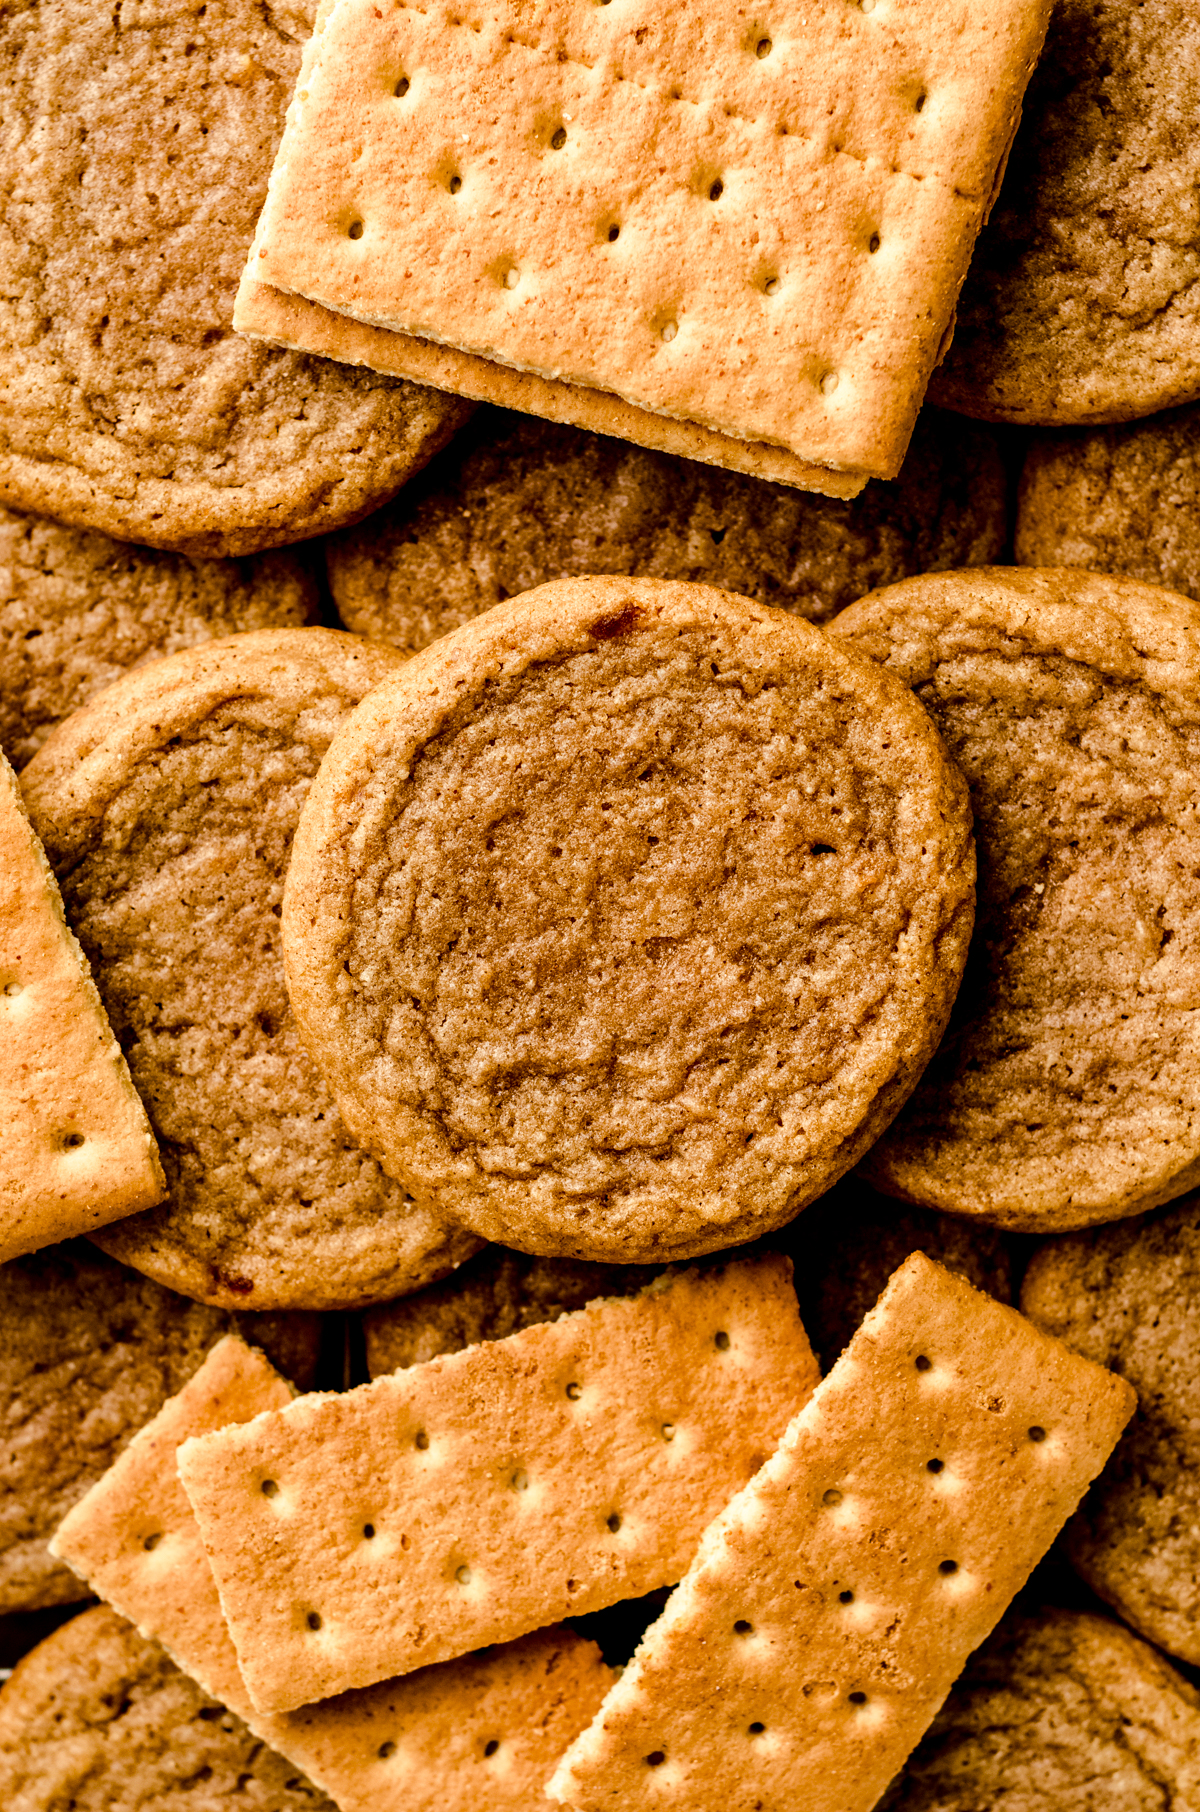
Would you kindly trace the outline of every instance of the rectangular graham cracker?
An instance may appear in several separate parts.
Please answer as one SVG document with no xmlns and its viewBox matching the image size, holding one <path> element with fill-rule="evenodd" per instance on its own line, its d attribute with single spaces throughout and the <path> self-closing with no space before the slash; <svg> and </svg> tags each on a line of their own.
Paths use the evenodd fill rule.
<svg viewBox="0 0 1200 1812">
<path fill-rule="evenodd" d="M 294 1393 L 263 1356 L 232 1335 L 218 1344 L 192 1379 L 135 1438 L 128 1449 L 59 1526 L 54 1549 L 105 1599 L 162 1645 L 188 1674 L 245 1720 L 255 1734 L 303 1771 L 346 1812 L 524 1812 L 540 1798 L 541 1784 L 569 1743 L 589 1722 L 614 1678 L 591 1643 L 562 1628 L 543 1631 L 520 1641 L 272 1718 L 255 1712 L 244 1686 L 195 1520 L 178 1479 L 175 1454 L 181 1441 L 283 1406 Z"/>
<path fill-rule="evenodd" d="M 545 379 L 611 394 L 636 407 L 738 439 L 785 447 L 808 465 L 885 478 L 898 469 L 1008 146 L 1046 25 L 1047 0 L 1003 0 L 987 10 L 959 0 L 787 0 L 762 18 L 706 0 L 678 15 L 641 0 L 565 5 L 562 0 L 474 0 L 452 9 L 402 0 L 338 0 L 326 16 L 296 90 L 249 265 L 253 279 L 374 327 L 411 334 Z"/>
<path fill-rule="evenodd" d="M 1106 1460 L 1135 1405 L 1132 1388 L 916 1252 L 897 1272 L 839 1360 L 792 1424 L 777 1452 L 707 1531 L 693 1565 L 589 1729 L 567 1753 L 546 1791 L 579 1812 L 617 1812 L 633 1805 L 693 1812 L 794 1806 L 808 1812 L 869 1812 L 935 1715 L 971 1651 L 987 1636 Z"/>
<path fill-rule="evenodd" d="M 150 1124 L 103 1008 L 83 952 L 66 923 L 59 888 L 23 806 L 16 775 L 0 753 L 0 1148 L 0 1262 L 94 1229 L 157 1203 L 166 1189 Z"/>
<path fill-rule="evenodd" d="M 762 1462 L 816 1383 L 817 1369 L 798 1317 L 788 1260 L 772 1256 L 666 1277 L 635 1298 L 599 1300 L 572 1315 L 381 1378 L 343 1396 L 306 1397 L 255 1422 L 187 1442 L 179 1450 L 180 1475 L 197 1517 L 248 1690 L 259 1710 L 281 1711 L 470 1651 L 674 1582 L 684 1573 L 708 1522 Z"/>
</svg>

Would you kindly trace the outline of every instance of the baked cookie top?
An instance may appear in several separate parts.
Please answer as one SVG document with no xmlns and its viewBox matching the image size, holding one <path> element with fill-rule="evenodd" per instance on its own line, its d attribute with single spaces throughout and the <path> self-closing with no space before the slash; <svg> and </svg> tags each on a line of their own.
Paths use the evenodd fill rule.
<svg viewBox="0 0 1200 1812">
<path fill-rule="evenodd" d="M 1035 1615 L 1011 1614 L 973 1655 L 930 1730 L 879 1804 L 878 1812 L 945 1812 L 1002 1806 L 1030 1812 L 1157 1812 L 1167 1805 L 1190 1807 L 1200 1794 L 1200 1694 L 1145 1643 L 1105 1617 L 1050 1608 Z"/>
<path fill-rule="evenodd" d="M 20 0 L 0 17 L 0 223 L 6 279 L 0 305 L 0 501 L 131 540 L 207 555 L 238 554 L 303 538 L 356 518 L 392 494 L 470 412 L 458 399 L 361 370 L 252 344 L 231 331 L 233 303 L 310 20 L 304 0 L 261 8 L 246 0 L 166 0 L 152 9 L 94 8 L 83 0 Z"/>
<path fill-rule="evenodd" d="M 978 924 L 949 1034 L 908 1105 L 865 1162 L 865 1174 L 890 1194 L 1027 1231 L 1053 1231 L 1108 1220 L 1183 1193 L 1200 1158 L 1200 1062 L 1193 1031 L 1200 977 L 1200 605 L 1123 578 L 1068 571 L 989 568 L 909 580 L 862 600 L 834 621 L 835 633 L 909 683 L 936 723 L 970 787 L 980 862 Z"/>
<path fill-rule="evenodd" d="M 632 1263 L 699 1255 L 780 1225 L 846 1170 L 897 1109 L 940 1035 L 960 973 L 972 916 L 973 854 L 965 791 L 930 722 L 901 685 L 799 619 L 708 588 L 645 579 L 560 580 L 493 609 L 413 658 L 367 700 L 332 746 L 300 823 L 284 899 L 284 945 L 293 1009 L 352 1129 L 422 1199 L 435 1200 L 485 1237 L 543 1253 Z"/>
<path fill-rule="evenodd" d="M 1041 61 L 1033 73 L 999 201 L 979 238 L 959 303 L 953 344 L 929 388 L 933 400 L 984 419 L 1049 424 L 1126 421 L 1200 396 L 1200 230 L 1195 199 L 1200 180 L 1200 144 L 1194 128 L 1200 109 L 1200 13 L 1186 0 L 1056 0 Z"/>
<path fill-rule="evenodd" d="M 325 543 L 331 590 L 346 627 L 414 651 L 505 598 L 560 577 L 620 573 L 708 583 L 821 622 L 871 589 L 923 570 L 984 563 L 1000 556 L 1006 537 L 1006 472 L 992 433 L 937 410 L 921 414 L 900 475 L 890 483 L 873 482 L 852 502 L 837 501 L 543 420 L 488 409 L 392 504 Z"/>
<path fill-rule="evenodd" d="M 1169 412 L 1144 422 L 1081 433 L 1032 436 L 1022 471 L 1015 536 L 1015 557 L 1021 565 L 1068 566 L 1119 572 L 1200 599 L 1200 406 Z"/>
<path fill-rule="evenodd" d="M 61 1627 L 26 1656 L 0 1691 L 0 1802 L 15 1812 L 56 1812 L 66 1804 L 85 1812 L 224 1812 L 233 1803 L 243 1812 L 337 1812 L 336 1806 L 289 1763 L 252 1735 L 239 1718 L 214 1701 L 168 1659 L 165 1651 L 106 1606 L 95 1607 Z"/>
<path fill-rule="evenodd" d="M 0 507 L 0 744 L 17 770 L 30 760 L 55 725 L 130 668 L 200 642 L 258 628 L 300 626 L 315 619 L 318 598 L 314 576 L 299 556 L 285 550 L 242 561 L 200 560 L 117 542 L 105 535 Z"/>
<path fill-rule="evenodd" d="M 157 1134 L 170 1190 L 165 1204 L 112 1226 L 103 1249 L 186 1295 L 231 1307 L 332 1307 L 389 1297 L 430 1280 L 468 1254 L 473 1242 L 412 1201 L 348 1135 L 327 1087 L 307 1056 L 289 1007 L 279 955 L 278 914 L 293 830 L 308 789 L 339 721 L 404 657 L 332 630 L 257 631 L 188 650 L 128 675 L 57 729 L 23 775 L 26 798 L 63 884 L 64 898 Z"/>
<path fill-rule="evenodd" d="M 1200 1665 L 1200 1334 L 1196 1306 L 1200 1296 L 1200 1200 L 1193 1198 L 1150 1215 L 1047 1243 L 1034 1254 L 1022 1288 L 1021 1308 L 1038 1326 L 1126 1378 L 1138 1392 L 1139 1406 L 1111 1461 L 1067 1529 L 1067 1554 L 1089 1585 L 1141 1633 L 1186 1661 Z"/>
</svg>

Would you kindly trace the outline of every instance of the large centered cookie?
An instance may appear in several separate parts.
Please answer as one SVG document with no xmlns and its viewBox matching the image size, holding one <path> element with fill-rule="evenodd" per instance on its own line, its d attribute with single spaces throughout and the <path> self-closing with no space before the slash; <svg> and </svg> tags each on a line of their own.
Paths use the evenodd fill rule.
<svg viewBox="0 0 1200 1812">
<path fill-rule="evenodd" d="M 1052 424 L 1125 421 L 1200 396 L 1200 229 L 1195 198 L 1200 179 L 1200 143 L 1193 127 L 1200 109 L 1200 15 L 1188 0 L 1056 0 L 1041 61 L 1033 74 L 999 202 L 980 236 L 959 302 L 953 344 L 929 389 L 934 400 L 985 419 Z"/>
<path fill-rule="evenodd" d="M 310 21 L 304 0 L 264 9 L 244 0 L 168 0 L 153 9 L 91 6 L 84 0 L 23 0 L 0 18 L 0 231 L 5 277 L 0 305 L 0 501 L 131 540 L 208 555 L 242 553 L 310 536 L 359 516 L 392 494 L 469 412 L 463 404 L 439 393 L 310 357 L 254 346 L 231 331 L 233 301 Z"/>
<path fill-rule="evenodd" d="M 852 1164 L 895 1112 L 933 1049 L 957 986 L 972 914 L 973 853 L 964 790 L 927 717 L 895 681 L 798 619 L 713 590 L 650 580 L 560 580 L 494 609 L 416 656 L 366 702 L 331 748 L 300 824 L 284 904 L 284 940 L 293 1008 L 351 1127 L 418 1196 L 436 1200 L 483 1235 L 526 1250 L 627 1262 L 699 1254 L 782 1224 Z"/>
<path fill-rule="evenodd" d="M 103 1248 L 165 1284 L 203 1300 L 234 1307 L 328 1307 L 389 1296 L 431 1280 L 471 1250 L 471 1242 L 413 1203 L 347 1135 L 326 1085 L 306 1056 L 289 1009 L 279 957 L 278 913 L 292 833 L 309 785 L 339 722 L 402 658 L 335 632 L 313 629 L 254 632 L 181 653 L 125 677 L 57 730 L 23 774 L 27 800 L 61 880 L 68 908 L 157 1134 L 170 1191 L 166 1204 L 108 1229 Z"/>
<path fill-rule="evenodd" d="M 1200 1173 L 1200 1062 L 1194 1030 L 1200 975 L 1200 606 L 1155 587 L 1083 572 L 993 568 L 910 580 L 863 600 L 834 621 L 838 635 L 909 682 L 936 722 L 970 786 L 980 855 L 980 917 L 950 1032 L 907 1107 L 866 1161 L 867 1174 L 890 1194 L 1017 1228 L 1049 1231 L 1109 1220 L 1181 1194 Z"/>
<path fill-rule="evenodd" d="M 982 563 L 1000 556 L 1006 536 L 1005 474 L 996 441 L 989 432 L 933 410 L 921 416 L 901 473 L 892 484 L 873 483 L 853 502 L 834 500 L 529 417 L 482 409 L 470 426 L 420 479 L 385 509 L 325 543 L 334 602 L 347 628 L 415 650 L 506 598 L 558 577 L 621 573 L 706 582 L 820 622 L 870 589 L 919 571 Z"/>
</svg>

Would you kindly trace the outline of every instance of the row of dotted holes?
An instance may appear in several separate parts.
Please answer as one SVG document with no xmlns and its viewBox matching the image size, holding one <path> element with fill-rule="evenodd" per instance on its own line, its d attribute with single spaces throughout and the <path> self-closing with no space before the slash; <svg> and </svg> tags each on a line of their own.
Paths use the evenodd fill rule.
<svg viewBox="0 0 1200 1812">
<path fill-rule="evenodd" d="M 498 1737 L 486 1740 L 482 1748 L 482 1757 L 489 1760 L 496 1755 L 501 1746 L 501 1741 Z M 387 1760 L 396 1752 L 397 1744 L 389 1739 L 380 1745 L 377 1752 L 378 1758 L 382 1760 Z"/>
</svg>

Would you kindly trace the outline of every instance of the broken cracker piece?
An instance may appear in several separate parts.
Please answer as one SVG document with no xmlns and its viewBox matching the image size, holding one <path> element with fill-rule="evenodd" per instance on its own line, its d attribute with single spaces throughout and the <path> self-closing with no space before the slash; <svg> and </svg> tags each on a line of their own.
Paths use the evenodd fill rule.
<svg viewBox="0 0 1200 1812">
<path fill-rule="evenodd" d="M 778 1450 L 706 1532 L 693 1565 L 589 1729 L 568 1751 L 546 1791 L 578 1812 L 614 1812 L 634 1805 L 698 1812 L 792 1805 L 810 1812 L 869 1812 L 939 1708 L 970 1652 L 986 1637 L 1108 1457 L 1137 1400 L 1133 1389 L 917 1252 L 897 1272 L 835 1366 L 790 1426 Z"/>
<path fill-rule="evenodd" d="M 564 1748 L 590 1720 L 614 1677 L 591 1643 L 562 1628 L 537 1632 L 521 1641 L 273 1718 L 255 1712 L 246 1692 L 197 1525 L 178 1478 L 175 1453 L 182 1440 L 280 1408 L 294 1393 L 264 1357 L 234 1335 L 223 1339 L 182 1391 L 172 1398 L 60 1526 L 53 1547 L 108 1602 L 161 1644 L 183 1670 L 245 1720 L 256 1735 L 299 1767 L 347 1812 L 525 1812 Z"/>
<path fill-rule="evenodd" d="M 344 1396 L 309 1396 L 252 1423 L 189 1441 L 179 1449 L 180 1477 L 195 1510 L 250 1696 L 260 1710 L 280 1711 L 438 1661 L 673 1583 L 686 1570 L 706 1524 L 762 1462 L 816 1382 L 817 1372 L 798 1317 L 789 1261 L 774 1255 L 664 1278 L 633 1299 L 603 1299 L 558 1320 L 381 1378 Z"/>
<path fill-rule="evenodd" d="M 92 1230 L 156 1204 L 166 1191 L 150 1124 L 91 978 L 87 960 L 67 925 L 58 886 L 24 808 L 16 776 L 0 752 L 0 1140 L 5 1154 L 0 1186 L 0 1262 Z"/>
</svg>

